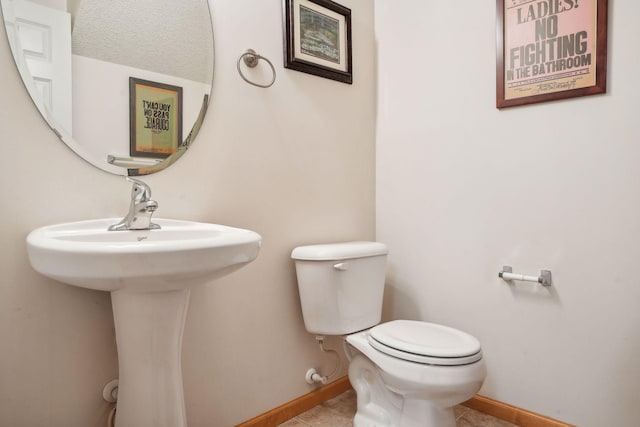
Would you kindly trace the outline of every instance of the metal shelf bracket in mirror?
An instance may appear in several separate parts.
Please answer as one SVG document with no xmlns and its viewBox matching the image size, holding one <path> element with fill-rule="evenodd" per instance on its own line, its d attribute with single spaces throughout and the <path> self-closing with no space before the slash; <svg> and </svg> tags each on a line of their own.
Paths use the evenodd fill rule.
<svg viewBox="0 0 640 427">
<path fill-rule="evenodd" d="M 269 59 L 256 53 L 253 49 L 248 49 L 237 59 L 237 68 L 238 72 L 243 80 L 248 83 L 255 86 L 263 88 L 268 88 L 272 86 L 275 82 L 276 78 L 276 72 L 275 68 Z M 272 79 L 270 83 L 266 84 L 255 83 L 247 78 L 243 73 L 241 67 L 242 60 L 246 66 L 250 68 L 255 68 L 258 64 L 260 59 L 264 60 L 270 67 L 272 71 Z"/>
</svg>

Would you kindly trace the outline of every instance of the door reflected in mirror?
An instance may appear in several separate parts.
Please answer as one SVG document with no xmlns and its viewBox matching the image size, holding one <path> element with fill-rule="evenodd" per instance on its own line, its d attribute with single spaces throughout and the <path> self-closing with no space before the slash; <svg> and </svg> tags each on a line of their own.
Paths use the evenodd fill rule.
<svg viewBox="0 0 640 427">
<path fill-rule="evenodd" d="M 197 135 L 207 110 L 213 79 L 213 32 L 208 0 L 0 0 L 5 27 L 14 58 L 26 88 L 41 114 L 56 134 L 81 157 L 102 170 L 121 175 L 144 175 L 161 170 L 172 164 L 186 151 Z M 153 90 L 135 90 L 129 80 L 152 82 Z M 173 95 L 161 88 L 172 88 Z"/>
</svg>

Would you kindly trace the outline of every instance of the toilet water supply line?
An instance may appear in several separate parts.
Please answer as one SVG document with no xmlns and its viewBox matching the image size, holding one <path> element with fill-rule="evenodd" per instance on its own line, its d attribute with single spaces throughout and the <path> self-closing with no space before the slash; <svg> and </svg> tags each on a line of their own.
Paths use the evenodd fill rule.
<svg viewBox="0 0 640 427">
<path fill-rule="evenodd" d="M 340 358 L 337 351 L 332 349 L 326 349 L 324 346 L 324 336 L 317 335 L 315 338 L 319 345 L 321 350 L 326 353 L 332 353 L 336 358 L 336 365 L 333 370 L 330 374 L 326 376 L 322 376 L 317 372 L 315 368 L 309 369 L 306 374 L 305 379 L 308 384 L 313 384 L 318 382 L 322 384 L 327 384 L 328 380 L 334 376 L 338 372 L 340 365 Z"/>
</svg>

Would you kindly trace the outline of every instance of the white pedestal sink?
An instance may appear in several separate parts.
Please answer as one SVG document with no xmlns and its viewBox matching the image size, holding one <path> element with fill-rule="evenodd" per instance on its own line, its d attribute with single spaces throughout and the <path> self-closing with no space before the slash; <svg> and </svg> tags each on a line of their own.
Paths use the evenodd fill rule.
<svg viewBox="0 0 640 427">
<path fill-rule="evenodd" d="M 162 228 L 158 230 L 107 231 L 108 226 L 119 219 L 101 219 L 48 226 L 34 230 L 26 237 L 30 262 L 36 271 L 55 280 L 80 287 L 111 292 L 116 332 L 119 366 L 119 383 L 116 422 L 116 427 L 186 427 L 186 418 L 182 385 L 181 362 L 182 337 L 191 287 L 230 273 L 257 258 L 262 238 L 256 232 L 219 225 L 167 219 L 153 219 Z"/>
</svg>

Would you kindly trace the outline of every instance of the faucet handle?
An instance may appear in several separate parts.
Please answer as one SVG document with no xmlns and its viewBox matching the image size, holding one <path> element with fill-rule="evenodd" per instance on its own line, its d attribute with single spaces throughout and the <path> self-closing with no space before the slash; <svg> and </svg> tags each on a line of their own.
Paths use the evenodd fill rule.
<svg viewBox="0 0 640 427">
<path fill-rule="evenodd" d="M 125 179 L 133 184 L 132 190 L 131 197 L 136 203 L 145 201 L 150 200 L 151 196 L 151 188 L 147 184 L 142 181 L 126 176 Z"/>
</svg>

